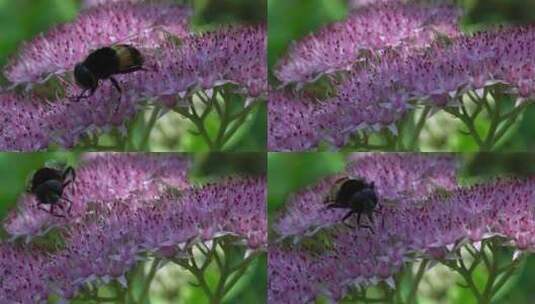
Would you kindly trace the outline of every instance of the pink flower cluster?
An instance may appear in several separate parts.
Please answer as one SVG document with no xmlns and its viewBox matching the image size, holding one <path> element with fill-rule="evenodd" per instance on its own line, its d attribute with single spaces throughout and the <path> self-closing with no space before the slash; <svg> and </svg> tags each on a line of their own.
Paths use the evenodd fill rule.
<svg viewBox="0 0 535 304">
<path fill-rule="evenodd" d="M 122 284 L 127 284 L 125 274 L 139 261 L 145 259 L 147 253 L 167 258 L 185 254 L 184 250 L 199 242 L 206 242 L 224 236 L 236 237 L 236 243 L 252 250 L 265 250 L 267 243 L 266 198 L 265 177 L 231 178 L 201 186 L 193 186 L 186 181 L 187 161 L 183 158 L 174 156 L 130 155 L 90 155 L 78 171 L 78 177 L 73 187 L 69 187 L 64 194 L 74 203 L 71 217 L 63 220 L 51 220 L 47 223 L 62 224 L 60 232 L 65 238 L 65 246 L 52 253 L 34 250 L 32 255 L 13 248 L 14 244 L 5 244 L 0 247 L 0 272 L 9 278 L 9 282 L 0 285 L 0 299 L 11 299 L 18 303 L 42 303 L 51 294 L 56 294 L 65 299 L 72 299 L 86 283 L 97 283 L 117 280 Z M 32 233 L 43 222 L 39 217 L 44 211 L 33 211 L 29 203 L 32 199 L 23 197 L 23 213 L 7 221 L 6 230 L 11 233 L 20 234 L 20 229 L 30 229 L 22 234 Z M 22 222 L 21 216 L 36 217 L 36 223 Z"/>
<path fill-rule="evenodd" d="M 129 2 L 133 3 L 140 2 L 156 2 L 161 1 L 159 2 L 164 2 L 167 0 L 85 0 L 83 1 L 83 5 L 86 9 L 87 8 L 100 5 L 108 4 L 114 2 Z"/>
<path fill-rule="evenodd" d="M 37 303 L 42 303 L 46 301 L 46 293 L 47 287 L 46 282 L 42 279 L 45 275 L 44 268 L 46 257 L 43 251 L 38 248 L 32 248 L 25 250 L 14 248 L 6 244 L 0 244 L 0 303 L 4 304 L 13 303 L 20 303 L 24 304 Z"/>
<path fill-rule="evenodd" d="M 125 100 L 119 101 L 117 92 L 109 83 L 102 84 L 93 96 L 80 102 L 76 103 L 67 98 L 52 101 L 33 95 L 24 96 L 11 93 L 0 94 L 0 149 L 4 151 L 30 151 L 43 150 L 51 146 L 57 145 L 67 148 L 71 148 L 80 140 L 92 134 L 97 134 L 99 131 L 121 126 L 125 120 L 134 116 L 137 110 L 136 104 Z"/>
<path fill-rule="evenodd" d="M 307 96 L 295 96 L 290 93 L 273 90 L 269 92 L 268 109 L 268 151 L 303 151 L 311 148 L 321 140 L 318 130 L 317 122 L 312 119 L 314 110 L 317 106 L 313 97 Z"/>
<path fill-rule="evenodd" d="M 269 247 L 269 303 L 308 303 L 321 294 L 337 301 L 342 298 L 350 288 L 369 285 L 382 281 L 393 284 L 392 275 L 398 271 L 403 263 L 423 257 L 439 260 L 446 257 L 449 251 L 461 246 L 466 241 L 476 243 L 497 234 L 510 240 L 510 244 L 520 250 L 535 250 L 533 203 L 535 199 L 535 178 L 516 179 L 508 178 L 466 187 L 455 185 L 455 179 L 447 176 L 441 177 L 439 173 L 445 164 L 439 166 L 436 171 L 427 171 L 428 165 L 419 164 L 413 155 L 406 157 L 406 170 L 414 169 L 408 175 L 398 168 L 393 170 L 388 166 L 375 165 L 376 173 L 373 177 L 383 208 L 376 218 L 375 235 L 366 229 L 351 229 L 339 224 L 343 213 L 332 213 L 321 231 L 330 239 L 329 244 L 315 249 L 306 246 L 315 239 L 302 234 L 299 242 L 291 248 L 281 243 Z M 309 227 L 318 225 L 318 217 L 311 216 Z M 327 190 L 318 190 L 318 186 L 307 191 L 327 194 Z M 381 183 L 381 181 L 406 181 L 405 184 Z M 291 208 L 289 212 L 297 218 L 297 209 Z M 320 199 L 309 193 L 311 201 Z M 320 184 L 328 184 L 330 180 L 325 180 Z M 398 192 L 397 197 L 388 195 Z M 302 214 L 307 214 L 308 209 L 304 209 Z M 289 233 L 303 233 L 296 230 Z M 375 167 L 372 161 L 369 168 Z M 419 172 L 420 178 L 410 179 L 416 177 Z M 449 173 L 455 166 L 450 166 Z"/>
<path fill-rule="evenodd" d="M 244 95 L 251 97 L 256 97 L 267 94 L 267 64 L 266 60 L 267 38 L 265 24 L 255 26 L 246 26 L 222 29 L 197 35 L 192 35 L 178 43 L 171 40 L 166 41 L 162 46 L 150 54 L 151 59 L 146 68 L 149 72 L 143 73 L 142 77 L 134 75 L 128 78 L 125 87 L 143 97 L 151 97 L 171 95 L 187 95 L 191 89 L 210 89 L 226 83 L 232 83 L 238 85 Z"/>
<path fill-rule="evenodd" d="M 83 11 L 74 22 L 61 25 L 23 45 L 17 57 L 13 58 L 5 69 L 6 78 L 14 84 L 38 82 L 44 80 L 52 74 L 61 74 L 73 70 L 76 63 L 81 62 L 90 52 L 103 46 L 107 46 L 117 43 L 127 43 L 139 48 L 147 48 L 157 46 L 161 41 L 161 30 L 180 37 L 188 36 L 190 10 L 181 6 L 166 4 L 150 4 L 142 3 L 136 4 L 125 1 L 102 5 Z"/>
<path fill-rule="evenodd" d="M 275 70 L 276 77 L 284 84 L 295 82 L 309 82 L 324 74 L 328 74 L 337 71 L 351 69 L 354 63 L 361 59 L 365 49 L 374 53 L 379 53 L 383 49 L 390 47 L 399 47 L 403 49 L 410 49 L 422 47 L 430 44 L 439 33 L 448 36 L 455 36 L 459 34 L 457 22 L 461 12 L 453 6 L 430 6 L 410 3 L 406 4 L 399 1 L 379 2 L 375 4 L 371 4 L 359 10 L 352 12 L 346 20 L 332 24 L 306 37 L 292 46 L 287 56 L 280 61 Z"/>
<path fill-rule="evenodd" d="M 325 210 L 325 200 L 330 196 L 336 180 L 344 176 L 355 178 L 362 178 L 369 182 L 374 182 L 380 200 L 379 204 L 401 199 L 410 200 L 431 195 L 437 188 L 452 190 L 457 186 L 456 177 L 457 160 L 450 156 L 439 154 L 433 155 L 411 154 L 373 154 L 367 155 L 355 154 L 354 159 L 348 163 L 345 172 L 340 175 L 329 177 L 293 195 L 286 204 L 284 213 L 272 227 L 282 237 L 299 237 L 303 235 L 310 235 L 316 232 L 321 228 L 338 224 L 340 219 L 344 214 L 344 210 Z"/>
<path fill-rule="evenodd" d="M 132 200 L 131 204 L 159 197 L 164 186 L 182 189 L 189 187 L 189 183 L 186 176 L 189 165 L 189 159 L 173 155 L 157 156 L 141 154 L 110 154 L 88 153 L 76 172 L 76 181 L 65 189 L 64 196 L 73 202 L 70 216 L 66 218 L 58 218 L 36 208 L 37 202 L 34 195 L 24 195 L 18 202 L 18 212 L 12 213 L 4 225 L 5 230 L 14 237 L 30 237 L 44 233 L 52 227 L 74 222 L 91 208 L 103 204 L 117 200 Z"/>
<path fill-rule="evenodd" d="M 77 96 L 82 92 L 79 87 L 66 81 L 65 73 L 72 71 L 75 64 L 82 61 L 92 51 L 98 48 L 120 43 L 130 44 L 139 49 L 145 60 L 143 71 L 118 76 L 123 92 L 119 100 L 119 94 L 109 81 L 102 81 L 94 95 L 77 103 L 66 97 L 59 97 L 51 101 L 32 95 L 25 96 L 8 93 L 0 95 L 0 146 L 3 151 L 31 151 L 45 149 L 53 144 L 69 148 L 87 136 L 116 127 L 121 127 L 127 119 L 133 117 L 142 103 L 149 99 L 167 100 L 175 98 L 173 104 L 164 101 L 164 106 L 174 106 L 177 96 L 181 98 L 198 89 L 210 90 L 226 83 L 235 84 L 237 92 L 251 98 L 263 97 L 267 89 L 266 46 L 266 25 L 226 28 L 200 34 L 189 33 L 189 20 L 190 10 L 180 6 L 161 2 L 149 3 L 137 3 L 133 1 L 119 1 L 100 5 L 83 10 L 75 21 L 60 26 L 24 45 L 17 57 L 12 59 L 5 69 L 5 75 L 14 85 L 26 83 L 30 86 L 46 81 L 54 75 L 63 84 L 67 96 Z"/>
<path fill-rule="evenodd" d="M 535 26 L 526 26 L 506 27 L 455 38 L 449 42 L 437 41 L 427 48 L 409 53 L 393 51 L 384 53 L 377 59 L 369 61 L 365 67 L 356 67 L 345 75 L 344 80 L 336 85 L 337 95 L 328 100 L 298 107 L 313 109 L 302 113 L 306 121 L 314 121 L 315 125 L 306 136 L 294 138 L 290 137 L 284 142 L 273 139 L 276 150 L 293 150 L 300 147 L 302 141 L 307 141 L 306 147 L 316 147 L 323 140 L 342 147 L 357 130 L 378 130 L 389 126 L 395 132 L 394 125 L 411 107 L 411 102 L 415 101 L 441 107 L 451 104 L 455 99 L 468 91 L 479 91 L 499 83 L 509 86 L 507 93 L 525 99 L 534 96 L 535 90 L 534 54 Z M 294 130 L 297 123 L 280 113 L 275 102 L 269 108 L 274 115 L 269 120 L 281 120 L 288 125 L 287 129 Z M 301 104 L 297 96 L 287 97 L 287 103 Z"/>
<path fill-rule="evenodd" d="M 448 105 L 451 101 L 455 102 L 452 97 L 460 96 L 470 90 L 477 90 L 499 83 L 503 83 L 511 87 L 508 93 L 524 98 L 532 97 L 535 92 L 534 48 L 535 26 L 518 26 L 477 33 L 473 36 L 460 37 L 453 40 L 449 46 L 442 42 L 434 44 L 424 51 L 410 54 L 394 53 L 386 54 L 369 68 L 351 71 L 348 76 L 338 87 L 338 95 L 317 111 L 315 120 L 321 121 L 321 135 L 338 146 L 345 144 L 349 136 L 356 130 L 374 125 L 378 128 L 391 125 L 405 113 L 411 101 L 419 101 L 441 107 Z"/>
<path fill-rule="evenodd" d="M 101 206 L 92 212 L 88 213 L 80 224 L 76 224 L 69 229 L 68 244 L 65 249 L 56 254 L 47 266 L 60 293 L 66 298 L 72 297 L 81 285 L 100 279 L 125 281 L 124 275 L 138 260 L 142 259 L 145 252 L 153 253 L 166 258 L 173 257 L 198 242 L 209 241 L 225 235 L 233 235 L 244 241 L 245 246 L 253 250 L 258 250 L 266 247 L 267 238 L 265 206 L 265 180 L 258 178 L 232 179 L 215 184 L 187 189 L 178 194 L 166 195 L 157 200 L 139 202 L 132 207 L 132 200 L 119 200 L 105 207 Z"/>
</svg>

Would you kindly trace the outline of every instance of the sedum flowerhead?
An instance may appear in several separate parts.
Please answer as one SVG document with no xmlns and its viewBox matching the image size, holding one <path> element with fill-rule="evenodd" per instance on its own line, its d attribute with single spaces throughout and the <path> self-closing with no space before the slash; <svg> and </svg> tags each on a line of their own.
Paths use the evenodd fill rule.
<svg viewBox="0 0 535 304">
<path fill-rule="evenodd" d="M 102 84 L 93 96 L 80 102 L 76 103 L 67 98 L 62 98 L 52 101 L 33 95 L 26 96 L 9 93 L 0 94 L 0 148 L 5 151 L 34 151 L 43 150 L 54 145 L 70 148 L 80 141 L 87 138 L 91 135 L 107 130 L 113 127 L 121 127 L 126 120 L 134 116 L 138 109 L 137 105 L 131 101 L 124 98 L 119 102 L 117 93 L 111 84 Z"/>
<path fill-rule="evenodd" d="M 475 243 L 496 235 L 504 237 L 518 250 L 534 250 L 535 240 L 532 236 L 535 228 L 533 205 L 535 201 L 535 178 L 518 179 L 509 178 L 468 186 L 453 186 L 456 181 L 443 179 L 438 175 L 440 164 L 434 173 L 427 173 L 424 167 L 415 167 L 411 176 L 423 171 L 420 179 L 425 180 L 432 176 L 439 177 L 443 184 L 430 194 L 412 190 L 417 184 L 401 174 L 396 181 L 409 180 L 405 186 L 392 184 L 391 194 L 402 189 L 395 199 L 388 194 L 381 194 L 381 187 L 376 184 L 379 197 L 384 207 L 376 217 L 375 233 L 371 234 L 369 230 L 348 228 L 340 224 L 324 226 L 322 242 L 318 235 L 301 239 L 291 247 L 282 243 L 270 245 L 269 260 L 269 298 L 271 303 L 309 303 L 321 294 L 338 301 L 352 288 L 373 285 L 382 280 L 393 287 L 392 275 L 399 271 L 404 263 L 424 257 L 439 261 L 447 257 L 449 252 L 468 242 Z M 435 185 L 435 181 L 426 185 L 421 183 L 415 189 L 427 189 Z M 340 213 L 336 216 L 339 223 L 344 213 Z M 311 188 L 309 192 L 319 191 Z M 384 174 L 378 171 L 377 176 Z"/>
<path fill-rule="evenodd" d="M 72 299 L 87 283 L 100 284 L 116 280 L 121 284 L 127 284 L 126 274 L 134 265 L 150 256 L 156 255 L 162 258 L 185 258 L 192 246 L 200 242 L 208 244 L 215 239 L 225 236 L 234 240 L 236 245 L 243 246 L 253 251 L 265 250 L 267 243 L 266 198 L 265 177 L 234 177 L 200 186 L 194 186 L 186 182 L 187 162 L 183 157 L 171 156 L 103 154 L 90 154 L 77 171 L 77 179 L 73 187 L 66 189 L 64 195 L 73 201 L 73 215 L 64 221 L 59 232 L 66 240 L 55 251 L 46 253 L 28 248 L 35 256 L 14 249 L 15 243 L 8 243 L 0 246 L 0 274 L 14 274 L 19 267 L 18 276 L 10 276 L 10 283 L 0 285 L 0 295 L 11 293 L 10 298 L 17 303 L 42 303 L 50 294 L 56 294 L 65 299 Z M 30 290 L 30 293 L 12 292 L 12 290 Z M 13 223 L 8 223 L 6 229 L 11 233 Z M 21 203 L 26 204 L 26 197 Z"/>
<path fill-rule="evenodd" d="M 98 47 L 109 45 L 114 42 L 130 43 L 139 48 L 145 59 L 144 70 L 118 77 L 123 92 L 120 96 L 109 81 L 102 82 L 93 96 L 75 103 L 68 97 L 58 97 L 52 101 L 34 95 L 22 96 L 9 93 L 0 95 L 0 148 L 7 151 L 29 151 L 42 150 L 55 145 L 67 148 L 75 146 L 78 142 L 116 127 L 122 129 L 127 120 L 133 117 L 147 100 L 165 100 L 170 96 L 182 97 L 197 89 L 209 90 L 226 83 L 234 83 L 237 92 L 254 98 L 265 95 L 267 88 L 266 53 L 266 39 L 265 26 L 239 26 L 201 34 L 186 34 L 189 11 L 179 6 L 158 3 L 150 4 L 124 2 L 105 4 L 83 11 L 75 22 L 58 27 L 44 36 L 37 38 L 22 49 L 19 59 L 13 60 L 7 69 L 6 76 L 15 84 L 28 81 L 40 81 L 53 74 L 60 74 L 72 69 L 74 64 L 84 59 L 87 54 Z M 79 87 L 65 82 L 61 76 L 60 81 L 65 84 L 65 96 L 77 96 L 82 91 Z M 99 22 L 99 18 L 107 19 L 105 24 L 97 26 L 101 31 L 88 30 Z M 54 44 L 60 45 L 60 51 L 54 51 Z M 122 41 L 128 35 L 135 40 Z"/>
<path fill-rule="evenodd" d="M 29 194 L 22 196 L 18 204 L 19 210 L 10 214 L 4 225 L 5 230 L 14 237 L 24 236 L 29 238 L 33 236 L 45 233 L 52 227 L 73 222 L 85 214 L 93 207 L 117 200 L 127 200 L 134 197 L 140 201 L 144 199 L 154 199 L 169 187 L 180 189 L 188 187 L 187 176 L 188 160 L 182 157 L 170 155 L 166 156 L 154 156 L 142 154 L 117 154 L 96 154 L 87 158 L 76 170 L 76 180 L 65 189 L 64 196 L 73 202 L 71 213 L 67 218 L 58 218 L 36 208 L 37 202 L 34 195 Z"/>
<path fill-rule="evenodd" d="M 268 150 L 273 151 L 300 151 L 309 149 L 318 143 L 321 139 L 318 131 L 316 122 L 312 119 L 314 111 L 317 106 L 316 101 L 311 97 L 295 95 L 287 92 L 272 90 L 269 95 L 268 110 Z"/>
<path fill-rule="evenodd" d="M 27 250 L 16 248 L 6 244 L 0 244 L 0 295 L 1 303 L 13 303 L 30 304 L 46 302 L 48 294 L 46 282 L 42 279 L 45 275 L 43 266 L 45 265 L 47 258 L 44 252 L 36 248 L 30 248 Z"/>
<path fill-rule="evenodd" d="M 424 51 L 409 54 L 405 53 L 393 52 L 385 55 L 365 69 L 354 69 L 337 87 L 338 94 L 316 113 L 316 119 L 319 123 L 322 136 L 337 146 L 343 146 L 355 130 L 372 127 L 376 129 L 392 126 L 410 108 L 413 101 L 443 107 L 458 103 L 458 98 L 471 89 L 480 92 L 498 83 L 508 86 L 505 92 L 521 99 L 531 98 L 535 91 L 535 74 L 532 68 L 535 31 L 534 26 L 520 26 L 496 29 L 478 33 L 472 36 L 458 37 L 447 43 L 436 43 Z"/>
<path fill-rule="evenodd" d="M 381 1 L 350 13 L 346 20 L 332 24 L 306 37 L 292 46 L 289 51 L 287 56 L 278 63 L 275 72 L 276 77 L 284 84 L 295 82 L 299 83 L 312 81 L 322 75 L 342 70 L 348 70 L 357 60 L 365 58 L 364 54 L 371 50 L 371 54 L 380 53 L 382 49 L 393 47 L 404 49 L 418 48 L 428 45 L 439 35 L 454 36 L 459 34 L 457 22 L 461 12 L 453 6 L 443 5 L 423 5 L 398 1 L 385 2 Z"/>
<path fill-rule="evenodd" d="M 125 86 L 136 94 L 147 97 L 185 94 L 194 89 L 201 89 L 208 90 L 226 83 L 232 83 L 238 86 L 240 91 L 246 96 L 255 97 L 266 94 L 267 88 L 266 37 L 266 28 L 265 25 L 239 26 L 189 36 L 178 43 L 172 40 L 168 40 L 159 48 L 150 53 L 151 61 L 147 65 L 148 72 L 142 75 L 132 75 L 132 81 Z"/>
<path fill-rule="evenodd" d="M 405 154 L 371 154 L 367 155 L 355 154 L 346 167 L 345 172 L 337 176 L 329 177 L 293 195 L 286 204 L 285 213 L 274 223 L 274 230 L 282 237 L 299 237 L 315 233 L 320 228 L 337 224 L 340 218 L 345 214 L 345 210 L 332 210 L 326 211 L 326 200 L 333 195 L 332 191 L 335 186 L 335 181 L 345 176 L 352 178 L 361 178 L 369 182 L 373 182 L 381 202 L 388 202 L 402 198 L 408 200 L 425 197 L 431 194 L 438 189 L 450 190 L 456 187 L 456 174 L 457 162 L 455 158 L 439 154 L 433 155 Z"/>
<path fill-rule="evenodd" d="M 382 96 L 387 94 L 380 85 L 371 81 L 356 87 L 341 87 L 336 97 L 323 101 L 301 92 L 294 93 L 278 91 L 272 91 L 269 97 L 269 131 L 268 146 L 275 151 L 301 151 L 318 147 L 325 142 L 332 145 L 341 146 L 346 143 L 354 132 L 362 129 L 366 130 L 370 129 L 377 130 L 385 126 L 391 126 L 406 113 L 408 108 L 407 104 L 401 102 L 380 104 L 375 101 L 376 96 Z M 347 106 L 344 102 L 353 102 L 352 106 Z"/>
<path fill-rule="evenodd" d="M 108 46 L 117 43 L 127 43 L 139 48 L 146 47 L 153 47 L 161 43 L 161 32 L 168 32 L 179 37 L 185 37 L 188 32 L 188 19 L 191 11 L 178 5 L 161 4 L 133 3 L 126 1 L 105 4 L 84 10 L 72 23 L 67 23 L 56 27 L 47 33 L 39 36 L 22 46 L 18 56 L 11 59 L 4 71 L 6 78 L 14 84 L 29 83 L 42 81 L 54 74 L 62 74 L 68 71 L 72 71 L 76 63 L 83 61 L 90 52 L 104 46 Z"/>
<path fill-rule="evenodd" d="M 237 238 L 238 242 L 253 250 L 258 250 L 266 247 L 267 238 L 265 206 L 265 180 L 261 178 L 236 178 L 217 183 L 186 189 L 180 192 L 163 196 L 156 200 L 147 200 L 132 204 L 137 198 L 116 201 L 106 206 L 102 205 L 90 213 L 86 214 L 81 223 L 71 226 L 68 232 L 66 248 L 59 252 L 47 266 L 47 270 L 54 275 L 50 278 L 56 284 L 57 292 L 67 298 L 71 297 L 79 287 L 88 282 L 116 279 L 123 282 L 126 272 L 147 253 L 162 254 L 167 258 L 187 254 L 185 249 L 199 242 L 206 242 L 225 235 L 231 235 Z"/>
<path fill-rule="evenodd" d="M 336 96 L 317 104 L 307 120 L 316 122 L 317 127 L 312 129 L 316 136 L 309 135 L 305 138 L 316 138 L 308 147 L 317 147 L 321 141 L 327 141 L 338 147 L 345 145 L 357 130 L 378 130 L 389 127 L 396 134 L 395 124 L 415 103 L 426 104 L 441 107 L 457 104 L 460 97 L 468 91 L 474 91 L 482 95 L 485 89 L 491 92 L 491 87 L 500 84 L 506 93 L 515 96 L 520 100 L 528 99 L 535 94 L 535 75 L 532 68 L 535 26 L 527 26 L 505 27 L 477 33 L 471 36 L 458 37 L 446 42 L 437 42 L 425 49 L 408 53 L 395 51 L 387 52 L 363 66 L 355 66 L 336 86 Z M 286 143 L 283 149 L 289 147 L 303 139 L 295 138 Z"/>
<path fill-rule="evenodd" d="M 133 3 L 146 2 L 158 2 L 158 0 L 85 0 L 83 1 L 83 5 L 86 9 L 87 8 L 95 6 L 107 4 L 117 2 L 129 2 Z M 163 0 L 159 2 L 164 2 L 164 0 Z"/>
</svg>

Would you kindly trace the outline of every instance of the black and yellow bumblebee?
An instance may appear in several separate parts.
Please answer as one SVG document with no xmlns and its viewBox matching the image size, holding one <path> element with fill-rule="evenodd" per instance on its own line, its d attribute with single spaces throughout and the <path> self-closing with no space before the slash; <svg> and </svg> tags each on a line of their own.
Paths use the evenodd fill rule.
<svg viewBox="0 0 535 304">
<path fill-rule="evenodd" d="M 74 169 L 69 166 L 63 170 L 50 167 L 43 167 L 36 171 L 32 176 L 30 185 L 27 191 L 35 195 L 38 203 L 36 207 L 58 217 L 65 217 L 65 214 L 55 213 L 54 208 L 57 207 L 63 210 L 64 206 L 59 202 L 62 200 L 68 203 L 66 214 L 69 215 L 72 205 L 72 201 L 63 196 L 64 189 L 70 184 L 74 182 L 76 177 Z M 44 208 L 43 205 L 50 205 L 49 209 Z"/>
<path fill-rule="evenodd" d="M 77 84 L 85 90 L 80 95 L 76 97 L 76 102 L 83 98 L 88 98 L 94 94 L 101 80 L 109 79 L 118 91 L 122 93 L 121 87 L 116 79 L 112 77 L 113 75 L 131 73 L 143 69 L 144 58 L 138 49 L 130 45 L 124 44 L 119 44 L 108 47 L 104 47 L 96 50 L 89 54 L 83 62 L 76 64 L 74 71 L 74 76 Z M 88 95 L 83 95 L 88 91 L 90 91 Z"/>
<path fill-rule="evenodd" d="M 374 223 L 373 213 L 377 213 L 376 208 L 378 204 L 378 199 L 374 183 L 368 183 L 361 179 L 354 179 L 346 177 L 336 180 L 335 184 L 341 184 L 337 191 L 334 199 L 326 200 L 331 203 L 325 208 L 350 209 L 342 219 L 342 223 L 351 228 L 355 228 L 345 222 L 350 216 L 356 213 L 357 215 L 357 226 L 360 228 L 367 228 L 373 233 L 374 231 L 372 227 Z M 369 225 L 361 224 L 361 214 L 365 214 L 369 220 L 371 225 Z"/>
</svg>

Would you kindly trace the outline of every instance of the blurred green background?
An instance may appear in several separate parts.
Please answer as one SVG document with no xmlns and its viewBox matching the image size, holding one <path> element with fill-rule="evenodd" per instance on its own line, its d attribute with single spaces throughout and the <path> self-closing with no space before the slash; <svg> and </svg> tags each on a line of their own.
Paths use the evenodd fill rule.
<svg viewBox="0 0 535 304">
<path fill-rule="evenodd" d="M 270 72 L 279 58 L 284 55 L 291 43 L 327 24 L 339 20 L 343 20 L 348 13 L 348 0 L 268 0 L 268 61 Z M 535 20 L 535 1 L 527 0 L 457 0 L 456 2 L 466 10 L 466 17 L 462 20 L 463 30 L 472 31 L 490 25 L 508 23 L 527 23 Z M 457 151 L 472 152 L 477 151 L 477 145 L 471 137 L 458 132 L 459 125 L 451 120 L 451 116 L 440 113 L 434 116 L 422 133 L 420 151 Z M 521 122 L 514 126 L 510 136 L 500 144 L 495 151 L 530 151 L 535 149 L 535 129 L 532 122 L 535 121 L 535 107 L 531 106 L 527 109 Z M 488 130 L 491 121 L 485 117 L 476 121 L 476 128 L 480 131 Z M 268 79 L 276 86 L 276 80 L 271 72 Z"/>
<path fill-rule="evenodd" d="M 308 185 L 313 184 L 323 177 L 343 171 L 348 153 L 335 153 L 324 152 L 320 153 L 268 153 L 268 211 L 270 223 L 281 212 L 288 195 Z M 535 154 L 525 153 L 467 153 L 458 155 L 461 160 L 461 164 L 458 177 L 461 183 L 468 184 L 504 175 L 513 176 L 526 176 L 535 174 Z M 456 277 L 441 267 L 435 267 L 433 271 L 428 271 L 427 278 L 420 286 L 420 303 L 427 303 L 431 304 L 444 303 L 475 304 L 476 302 L 471 293 L 455 284 Z M 532 287 L 535 277 L 535 256 L 531 255 L 527 260 L 526 263 L 509 282 L 500 293 L 498 300 L 492 303 L 532 304 L 535 297 L 535 291 Z M 482 268 L 477 270 L 477 282 L 483 286 L 487 277 L 486 270 Z M 512 250 L 504 249 L 501 255 L 511 257 Z"/>
<path fill-rule="evenodd" d="M 74 19 L 82 7 L 83 0 L 0 0 L 0 72 L 9 58 L 16 54 L 18 48 L 26 41 L 58 24 L 70 21 Z M 192 19 L 194 31 L 212 30 L 228 24 L 245 24 L 265 22 L 267 14 L 267 5 L 265 0 L 170 0 L 182 4 L 191 5 L 194 9 L 194 15 Z M 209 147 L 201 137 L 192 135 L 188 130 L 193 128 L 181 116 L 168 114 L 161 118 L 151 134 L 150 141 L 150 151 L 162 152 L 169 151 L 208 151 Z M 250 115 L 250 119 L 244 123 L 227 145 L 227 151 L 235 151 L 252 152 L 265 150 L 266 142 L 266 110 L 265 103 L 261 103 Z M 148 121 L 150 116 L 149 112 L 138 114 L 132 123 L 133 127 L 132 138 L 142 138 L 144 125 L 143 120 Z M 207 131 L 211 134 L 215 134 L 218 129 L 218 118 L 214 114 L 207 118 Z M 9 85 L 1 71 L 0 73 L 0 87 Z M 110 137 L 105 135 L 101 137 L 101 142 L 105 144 L 110 141 Z"/>
<path fill-rule="evenodd" d="M 47 163 L 52 162 L 67 163 L 76 167 L 83 154 L 79 153 L 55 152 L 53 153 L 0 153 L 0 222 L 4 219 L 8 212 L 15 211 L 17 199 L 23 192 L 33 172 Z M 266 175 L 267 159 L 266 153 L 198 153 L 189 156 L 192 160 L 192 167 L 189 173 L 189 179 L 196 183 L 202 183 L 216 180 L 222 177 L 232 175 Z M 156 304 L 181 303 L 207 303 L 203 292 L 198 288 L 192 287 L 189 283 L 195 280 L 177 267 L 171 267 L 165 271 L 153 282 L 156 292 L 151 296 L 152 302 Z M 261 255 L 250 267 L 234 288 L 225 299 L 225 303 L 266 303 L 266 288 L 267 284 L 266 263 L 266 255 Z M 211 265 L 208 271 L 207 278 L 217 280 L 218 267 Z M 0 240 L 8 237 L 1 227 L 0 232 Z"/>
</svg>

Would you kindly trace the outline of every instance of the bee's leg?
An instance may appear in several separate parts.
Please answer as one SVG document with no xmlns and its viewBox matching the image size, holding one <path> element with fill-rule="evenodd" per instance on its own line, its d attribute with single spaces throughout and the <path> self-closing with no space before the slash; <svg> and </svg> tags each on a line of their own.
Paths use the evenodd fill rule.
<svg viewBox="0 0 535 304">
<path fill-rule="evenodd" d="M 357 226 L 360 228 L 365 228 L 370 229 L 371 232 L 374 233 L 374 231 L 372 227 L 368 225 L 362 224 L 360 222 L 362 213 L 358 213 L 357 220 Z M 368 217 L 372 223 L 373 225 L 373 220 L 370 216 L 370 214 L 367 214 Z"/>
<path fill-rule="evenodd" d="M 360 225 L 361 218 L 361 214 L 363 214 L 359 212 L 357 218 L 357 224 L 360 228 L 361 224 Z"/>
<path fill-rule="evenodd" d="M 368 213 L 367 216 L 371 224 L 373 225 L 375 224 L 374 222 L 373 213 Z"/>
<path fill-rule="evenodd" d="M 360 228 L 366 228 L 370 230 L 373 235 L 375 233 L 372 227 L 368 225 L 359 225 Z"/>
<path fill-rule="evenodd" d="M 352 210 L 350 210 L 342 219 L 342 223 L 346 226 L 350 228 L 354 228 L 352 229 L 356 228 L 352 226 L 347 223 L 346 220 L 354 213 L 356 213 Z M 360 212 L 358 215 L 359 219 L 360 217 Z"/>
<path fill-rule="evenodd" d="M 111 77 L 109 78 L 112 83 L 119 93 L 119 101 L 116 107 L 115 108 L 114 113 L 116 113 L 119 109 L 121 104 L 122 90 L 118 82 L 115 78 Z"/>
<path fill-rule="evenodd" d="M 125 74 L 130 73 L 141 70 L 144 71 L 149 71 L 142 66 L 134 66 L 132 67 L 127 69 L 120 72 L 120 74 Z"/>
<path fill-rule="evenodd" d="M 339 204 L 335 202 L 331 204 L 330 203 L 327 207 L 326 205 L 326 209 L 339 208 L 343 209 L 347 208 L 347 206 Z"/>
<path fill-rule="evenodd" d="M 75 97 L 71 97 L 70 99 L 75 102 L 79 102 L 82 98 L 87 98 L 83 95 L 89 90 L 85 89 L 84 89 L 81 94 Z"/>
<path fill-rule="evenodd" d="M 112 83 L 119 93 L 121 97 L 122 94 L 122 90 L 118 82 L 115 78 L 111 77 L 109 78 Z"/>
<path fill-rule="evenodd" d="M 68 207 L 66 213 L 66 214 L 70 215 L 70 212 L 72 208 L 73 202 L 71 200 L 64 197 L 63 196 L 63 200 L 67 202 L 68 203 Z"/>
<path fill-rule="evenodd" d="M 67 167 L 63 174 L 63 180 L 66 180 L 70 175 L 71 177 L 71 179 L 70 179 L 66 182 L 63 184 L 63 188 L 64 188 L 69 184 L 75 181 L 76 175 L 74 169 L 70 166 L 68 167 Z"/>
<path fill-rule="evenodd" d="M 326 198 L 323 202 L 323 204 L 329 204 L 335 202 L 335 199 L 331 198 Z"/>
<path fill-rule="evenodd" d="M 60 217 L 65 217 L 65 216 L 60 214 L 54 213 L 54 204 L 51 204 L 51 207 L 49 213 L 53 215 L 53 216 Z"/>
<path fill-rule="evenodd" d="M 89 89 L 89 94 L 85 95 L 84 95 L 88 90 L 88 89 L 84 89 L 81 94 L 74 99 L 74 100 L 71 98 L 74 102 L 78 102 L 82 99 L 88 98 L 92 96 L 95 92 L 96 90 L 96 86 L 95 88 Z"/>
<path fill-rule="evenodd" d="M 44 204 L 40 203 L 38 203 L 37 206 L 37 208 L 44 211 L 48 213 L 50 213 L 50 210 L 43 207 Z"/>
<path fill-rule="evenodd" d="M 382 204 L 378 204 L 378 208 L 373 210 L 373 212 L 380 214 L 382 213 L 383 209 L 383 208 Z"/>
</svg>

